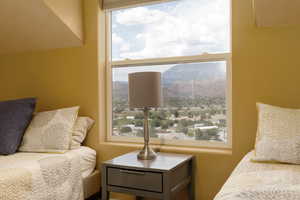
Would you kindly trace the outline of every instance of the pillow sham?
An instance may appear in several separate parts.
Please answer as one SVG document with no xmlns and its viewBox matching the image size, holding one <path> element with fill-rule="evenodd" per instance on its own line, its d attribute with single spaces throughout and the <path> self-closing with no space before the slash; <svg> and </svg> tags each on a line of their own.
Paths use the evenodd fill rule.
<svg viewBox="0 0 300 200">
<path fill-rule="evenodd" d="M 90 129 L 94 123 L 94 120 L 88 117 L 78 117 L 73 128 L 72 133 L 72 138 L 71 149 L 76 149 L 80 147 L 84 140 L 87 134 L 87 133 Z"/>
<path fill-rule="evenodd" d="M 26 152 L 45 152 L 62 153 L 69 150 L 72 138 L 72 134 L 71 132 L 78 114 L 79 107 L 70 107 L 72 108 L 67 108 L 50 111 L 42 112 L 37 113 L 34 117 L 32 121 L 26 131 L 23 138 L 22 144 L 19 150 Z"/>
<path fill-rule="evenodd" d="M 36 98 L 25 98 L 27 99 L 22 99 L 6 101 L 0 102 L 0 155 L 7 155 L 12 154 L 16 152 L 21 142 L 24 133 L 32 118 L 32 115 L 35 109 L 36 102 Z"/>
<path fill-rule="evenodd" d="M 257 102 L 258 114 L 258 124 L 256 140 L 255 149 L 255 157 L 251 160 L 258 161 L 281 162 L 285 163 L 300 164 L 300 109 L 294 109 L 284 108 L 258 103 Z"/>
</svg>

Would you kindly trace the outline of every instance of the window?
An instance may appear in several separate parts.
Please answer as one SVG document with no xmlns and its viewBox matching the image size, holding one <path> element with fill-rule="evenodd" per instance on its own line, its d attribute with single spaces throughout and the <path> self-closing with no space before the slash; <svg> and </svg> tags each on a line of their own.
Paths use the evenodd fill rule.
<svg viewBox="0 0 300 200">
<path fill-rule="evenodd" d="M 230 65 L 231 61 L 230 38 L 230 0 L 179 0 L 152 5 L 130 8 L 108 12 L 107 16 L 108 34 L 108 90 L 108 113 L 109 117 L 108 124 L 109 129 L 108 140 L 117 141 L 137 142 L 142 141 L 143 133 L 143 115 L 141 110 L 130 110 L 128 106 L 128 74 L 134 72 L 157 71 L 162 73 L 163 106 L 150 113 L 150 133 L 153 143 L 191 146 L 189 145 L 204 146 L 231 147 L 231 82 Z"/>
</svg>

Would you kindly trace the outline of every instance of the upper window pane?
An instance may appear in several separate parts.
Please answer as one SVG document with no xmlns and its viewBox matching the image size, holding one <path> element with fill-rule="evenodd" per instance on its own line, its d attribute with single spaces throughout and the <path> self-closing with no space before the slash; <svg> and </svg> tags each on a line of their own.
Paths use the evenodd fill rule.
<svg viewBox="0 0 300 200">
<path fill-rule="evenodd" d="M 112 28 L 112 60 L 136 59 L 181 56 L 185 56 L 198 55 L 204 53 L 225 53 L 230 52 L 230 5 L 229 0 L 179 0 L 153 5 L 120 10 L 116 11 L 112 11 L 111 30 Z"/>
</svg>

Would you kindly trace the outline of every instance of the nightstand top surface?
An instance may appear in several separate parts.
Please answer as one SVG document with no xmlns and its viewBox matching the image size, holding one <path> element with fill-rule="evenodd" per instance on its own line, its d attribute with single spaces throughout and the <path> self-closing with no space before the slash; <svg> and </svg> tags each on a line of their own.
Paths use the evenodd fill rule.
<svg viewBox="0 0 300 200">
<path fill-rule="evenodd" d="M 137 159 L 137 155 L 140 151 L 135 151 L 120 156 L 108 161 L 104 162 L 105 165 L 108 165 L 114 167 L 136 168 L 144 170 L 164 171 L 168 171 L 173 169 L 186 162 L 187 161 L 192 159 L 194 157 L 191 155 L 181 154 L 165 153 L 159 152 L 157 153 L 157 157 L 153 160 L 141 160 Z"/>
</svg>

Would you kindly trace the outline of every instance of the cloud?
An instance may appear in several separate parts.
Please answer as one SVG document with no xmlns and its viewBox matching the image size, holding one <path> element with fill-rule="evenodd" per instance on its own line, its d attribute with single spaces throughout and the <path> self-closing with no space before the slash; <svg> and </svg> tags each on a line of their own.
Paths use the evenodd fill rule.
<svg viewBox="0 0 300 200">
<path fill-rule="evenodd" d="M 112 33 L 112 43 L 113 47 L 119 49 L 119 51 L 120 53 L 125 52 L 126 52 L 130 51 L 131 45 L 121 37 L 117 34 L 116 33 Z"/>
<path fill-rule="evenodd" d="M 160 9 L 151 7 L 140 7 L 116 12 L 116 22 L 130 31 L 131 34 L 135 34 L 136 41 L 131 41 L 130 46 L 136 46 L 138 41 L 142 41 L 144 47 L 135 50 L 128 48 L 123 48 L 123 51 L 120 51 L 119 57 L 123 59 L 127 58 L 136 59 L 160 57 L 182 56 L 187 55 L 195 55 L 207 52 L 223 52 L 229 50 L 229 0 L 183 0 L 176 3 L 168 9 Z"/>
<path fill-rule="evenodd" d="M 116 18 L 117 23 L 125 25 L 131 25 L 144 24 L 148 24 L 153 23 L 158 21 L 166 15 L 168 14 L 159 10 L 151 10 L 145 7 L 137 7 L 135 8 L 128 9 L 121 11 L 117 11 L 117 20 Z"/>
<path fill-rule="evenodd" d="M 112 39 L 113 45 L 118 45 L 124 42 L 124 39 L 120 37 L 120 36 L 115 33 L 112 33 Z"/>
<path fill-rule="evenodd" d="M 120 51 L 123 52 L 129 51 L 131 46 L 130 45 L 129 43 L 125 43 L 121 45 L 123 46 L 120 47 Z"/>
</svg>

